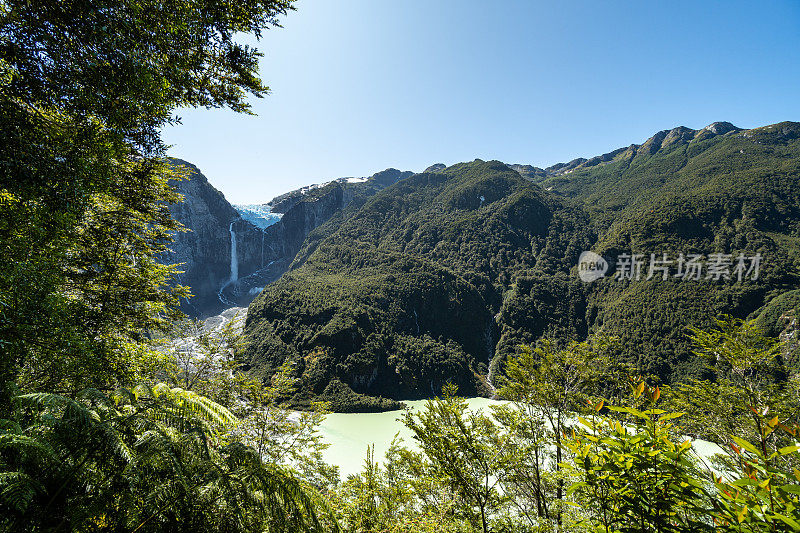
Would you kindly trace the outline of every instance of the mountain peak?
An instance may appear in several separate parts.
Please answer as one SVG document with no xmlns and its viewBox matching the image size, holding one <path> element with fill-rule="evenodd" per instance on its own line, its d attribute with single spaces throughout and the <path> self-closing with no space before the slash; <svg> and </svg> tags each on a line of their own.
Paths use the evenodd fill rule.
<svg viewBox="0 0 800 533">
<path fill-rule="evenodd" d="M 699 130 L 694 129 L 683 126 L 678 126 L 671 129 L 658 131 L 642 144 L 632 144 L 589 159 L 583 158 L 577 158 L 565 163 L 559 163 L 543 169 L 526 165 L 515 164 L 510 167 L 517 171 L 525 178 L 533 181 L 547 177 L 568 174 L 575 170 L 606 164 L 614 160 L 623 159 L 629 160 L 641 153 L 653 155 L 663 148 L 666 148 L 674 144 L 687 143 L 703 140 L 719 135 L 743 131 L 729 122 L 717 121 Z"/>
<path fill-rule="evenodd" d="M 714 122 L 702 129 L 706 130 L 718 135 L 723 135 L 729 132 L 734 131 L 738 131 L 741 129 L 728 122 L 723 121 L 719 122 Z"/>
</svg>

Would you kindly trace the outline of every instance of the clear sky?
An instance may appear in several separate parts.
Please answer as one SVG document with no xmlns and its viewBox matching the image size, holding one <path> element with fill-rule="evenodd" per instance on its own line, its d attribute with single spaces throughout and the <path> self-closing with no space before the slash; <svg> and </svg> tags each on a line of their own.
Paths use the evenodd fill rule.
<svg viewBox="0 0 800 533">
<path fill-rule="evenodd" d="M 545 166 L 579 157 L 591 157 L 631 143 L 641 143 L 658 130 L 684 125 L 695 129 L 723 119 L 741 127 L 755 127 L 785 120 L 800 120 L 800 1 L 681 1 L 659 2 L 566 1 L 346 0 L 298 0 L 296 10 L 283 18 L 283 27 L 267 31 L 257 47 L 265 53 L 259 69 L 272 94 L 263 99 L 251 98 L 256 117 L 220 110 L 180 110 L 183 124 L 163 131 L 172 155 L 191 161 L 234 203 L 260 203 L 294 188 L 343 176 L 365 176 L 389 167 L 419 171 L 436 162 L 448 164 L 480 158 Z"/>
</svg>

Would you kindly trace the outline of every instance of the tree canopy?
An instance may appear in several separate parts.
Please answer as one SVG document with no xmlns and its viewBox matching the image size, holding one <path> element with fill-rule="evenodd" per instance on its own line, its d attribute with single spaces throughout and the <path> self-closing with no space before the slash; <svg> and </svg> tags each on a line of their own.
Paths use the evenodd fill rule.
<svg viewBox="0 0 800 533">
<path fill-rule="evenodd" d="M 258 50 L 236 41 L 241 34 L 260 35 L 293 7 L 290 0 L 228 2 L 208 1 L 136 1 L 111 2 L 7 1 L 0 4 L 0 125 L 5 135 L 0 150 L 0 381 L 3 385 L 0 404 L 7 405 L 15 381 L 30 389 L 45 386 L 52 390 L 80 390 L 88 386 L 111 388 L 134 381 L 137 369 L 135 343 L 176 315 L 176 298 L 188 290 L 169 284 L 176 268 L 158 264 L 157 257 L 167 249 L 171 234 L 180 229 L 169 215 L 167 204 L 181 199 L 169 188 L 169 179 L 180 178 L 180 171 L 166 164 L 159 128 L 179 120 L 173 113 L 181 106 L 225 107 L 248 113 L 247 95 L 262 96 L 269 90 L 258 77 Z"/>
</svg>

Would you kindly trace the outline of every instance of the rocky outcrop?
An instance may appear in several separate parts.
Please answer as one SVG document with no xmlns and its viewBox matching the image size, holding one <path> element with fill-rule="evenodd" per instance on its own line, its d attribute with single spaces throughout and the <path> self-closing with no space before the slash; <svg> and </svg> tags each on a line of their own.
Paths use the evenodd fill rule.
<svg viewBox="0 0 800 533">
<path fill-rule="evenodd" d="M 433 172 L 439 172 L 445 169 L 446 165 L 442 163 L 436 163 L 424 169 L 424 172 L 428 173 Z"/>
<path fill-rule="evenodd" d="M 178 276 L 177 282 L 190 287 L 193 297 L 180 303 L 182 310 L 191 316 L 201 318 L 218 314 L 224 309 L 235 306 L 247 306 L 263 287 L 279 278 L 288 268 L 309 233 L 357 198 L 365 198 L 413 173 L 387 169 L 368 178 L 343 178 L 325 184 L 308 186 L 277 197 L 269 203 L 273 212 L 283 214 L 279 221 L 262 229 L 241 217 L 239 213 L 193 164 L 174 158 L 173 163 L 186 167 L 189 171 L 188 179 L 176 182 L 175 186 L 183 196 L 184 202 L 170 206 L 171 214 L 189 231 L 176 234 L 171 253 L 163 255 L 164 263 L 181 263 L 183 272 Z"/>
<path fill-rule="evenodd" d="M 667 130 L 660 131 L 648 139 L 642 144 L 633 144 L 590 159 L 578 158 L 566 163 L 559 163 L 543 170 L 547 176 L 559 176 L 577 170 L 605 164 L 623 158 L 629 161 L 638 154 L 643 154 L 649 156 L 670 148 L 674 145 L 684 145 L 689 143 L 703 141 L 712 137 L 737 133 L 743 131 L 729 122 L 713 122 L 704 128 L 697 130 L 681 126 Z"/>
<path fill-rule="evenodd" d="M 741 129 L 728 122 L 715 122 L 699 130 L 696 130 L 681 126 L 667 130 L 659 131 L 641 145 L 632 144 L 589 159 L 583 158 L 577 158 L 566 163 L 559 163 L 543 169 L 529 165 L 509 164 L 509 167 L 515 170 L 527 180 L 538 183 L 549 177 L 565 175 L 577 170 L 603 165 L 613 161 L 623 159 L 629 161 L 638 154 L 649 156 L 657 153 L 672 146 L 702 141 L 717 136 L 739 133 Z"/>
<path fill-rule="evenodd" d="M 338 184 L 342 191 L 342 207 L 349 205 L 355 198 L 371 196 L 380 190 L 412 175 L 411 171 L 402 171 L 392 168 L 388 168 L 369 177 L 345 177 L 319 184 L 310 185 L 285 193 L 274 198 L 268 203 L 272 212 L 284 214 L 301 201 L 313 201 L 323 195 L 330 192 L 334 184 Z"/>
<path fill-rule="evenodd" d="M 218 299 L 226 306 L 246 306 L 268 284 L 279 278 L 288 268 L 309 233 L 316 228 L 330 219 L 334 214 L 345 206 L 344 195 L 341 185 L 335 182 L 318 190 L 313 194 L 294 200 L 278 222 L 261 230 L 243 219 L 234 220 L 232 227 L 237 240 L 237 256 L 240 275 L 236 281 L 224 284 L 219 290 Z"/>
<path fill-rule="evenodd" d="M 188 231 L 175 234 L 170 252 L 161 259 L 166 263 L 180 263 L 183 273 L 178 276 L 178 283 L 191 287 L 194 297 L 181 303 L 182 310 L 192 316 L 207 316 L 219 311 L 221 307 L 217 294 L 220 288 L 230 277 L 231 254 L 229 224 L 238 218 L 238 214 L 219 191 L 212 186 L 204 175 L 191 163 L 175 159 L 174 163 L 186 167 L 189 171 L 189 178 L 175 183 L 176 188 L 183 196 L 183 202 L 171 205 L 170 210 L 174 218 L 186 227 Z"/>
<path fill-rule="evenodd" d="M 508 164 L 509 167 L 517 172 L 524 178 L 532 182 L 537 183 L 543 179 L 549 177 L 549 175 L 544 169 L 530 165 L 516 164 Z"/>
</svg>

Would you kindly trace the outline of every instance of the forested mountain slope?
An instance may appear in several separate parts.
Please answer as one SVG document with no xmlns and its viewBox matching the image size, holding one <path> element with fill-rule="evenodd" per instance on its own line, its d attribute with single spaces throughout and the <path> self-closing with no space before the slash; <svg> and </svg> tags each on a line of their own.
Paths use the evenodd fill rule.
<svg viewBox="0 0 800 533">
<path fill-rule="evenodd" d="M 411 174 L 390 168 L 365 178 L 344 178 L 286 193 L 265 204 L 282 217 L 263 228 L 253 224 L 238 211 L 242 206 L 233 206 L 224 197 L 192 163 L 172 158 L 172 163 L 188 170 L 186 179 L 172 183 L 184 200 L 170 205 L 171 215 L 188 231 L 176 233 L 169 252 L 159 258 L 166 264 L 179 263 L 181 272 L 175 281 L 190 287 L 193 297 L 181 299 L 181 310 L 192 317 L 201 318 L 212 316 L 231 306 L 246 306 L 265 285 L 277 279 L 285 272 L 311 231 L 337 215 L 349 205 L 359 206 L 378 191 Z"/>
<path fill-rule="evenodd" d="M 679 128 L 659 133 L 641 145 L 633 145 L 590 160 L 581 159 L 544 169 L 477 160 L 417 174 L 392 185 L 360 205 L 350 207 L 310 234 L 289 272 L 268 288 L 250 307 L 246 328 L 248 360 L 254 369 L 268 374 L 288 359 L 305 387 L 294 401 L 300 405 L 315 394 L 333 401 L 336 409 L 375 409 L 394 405 L 368 397 L 380 396 L 401 399 L 437 394 L 446 381 L 456 382 L 464 394 L 489 393 L 488 366 L 497 365 L 521 343 L 531 343 L 544 336 L 562 340 L 583 338 L 597 330 L 622 338 L 623 358 L 644 374 L 654 374 L 665 381 L 678 381 L 704 373 L 690 355 L 683 328 L 689 324 L 701 326 L 721 312 L 746 317 L 768 304 L 775 308 L 764 314 L 768 327 L 795 298 L 778 296 L 796 288 L 800 213 L 797 186 L 800 179 L 800 124 L 788 123 L 742 131 L 726 123 L 716 123 L 702 130 Z M 710 279 L 688 280 L 673 276 L 646 279 L 650 254 L 680 254 L 732 254 L 731 274 L 739 254 L 762 257 L 758 279 Z M 583 250 L 597 251 L 612 262 L 607 277 L 585 284 L 576 276 L 578 259 Z M 614 280 L 615 259 L 624 252 L 644 255 L 641 279 Z"/>
</svg>

